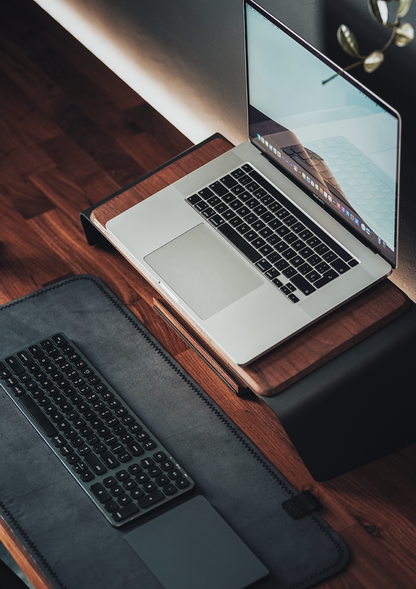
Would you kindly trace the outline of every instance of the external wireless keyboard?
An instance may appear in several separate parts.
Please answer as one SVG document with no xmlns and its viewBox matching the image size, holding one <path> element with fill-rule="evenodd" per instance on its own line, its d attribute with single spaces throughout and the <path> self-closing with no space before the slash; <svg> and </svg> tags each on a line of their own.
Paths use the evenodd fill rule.
<svg viewBox="0 0 416 589">
<path fill-rule="evenodd" d="M 194 482 L 166 449 L 127 405 L 72 341 L 62 333 L 58 333 L 31 345 L 0 361 L 0 384 L 41 436 L 50 448 L 112 525 L 119 526 L 143 515 L 160 506 L 165 505 L 193 488 Z"/>
</svg>

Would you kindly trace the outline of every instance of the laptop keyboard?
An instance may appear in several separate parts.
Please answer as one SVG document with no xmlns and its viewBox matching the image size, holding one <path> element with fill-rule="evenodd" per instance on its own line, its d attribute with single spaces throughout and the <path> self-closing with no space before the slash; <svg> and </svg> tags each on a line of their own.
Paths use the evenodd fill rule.
<svg viewBox="0 0 416 589">
<path fill-rule="evenodd" d="M 193 488 L 194 482 L 166 449 L 80 351 L 65 335 L 58 333 L 26 348 L 0 361 L 0 384 L 39 433 L 50 448 L 112 525 L 118 526 L 148 513 L 155 508 L 165 505 Z"/>
<path fill-rule="evenodd" d="M 360 263 L 287 199 L 249 164 L 245 164 L 186 199 L 188 203 L 239 250 L 263 275 L 294 303 L 313 293 Z"/>
</svg>

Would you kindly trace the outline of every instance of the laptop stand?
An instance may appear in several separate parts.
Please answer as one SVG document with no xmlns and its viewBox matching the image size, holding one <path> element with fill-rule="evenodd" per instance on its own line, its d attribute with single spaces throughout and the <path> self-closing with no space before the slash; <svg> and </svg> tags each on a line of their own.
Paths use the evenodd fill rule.
<svg viewBox="0 0 416 589">
<path fill-rule="evenodd" d="M 285 392 L 290 395 L 291 388 L 298 383 L 307 387 L 308 375 L 312 375 L 319 369 L 331 366 L 334 359 L 342 358 L 344 354 L 398 318 L 411 308 L 411 302 L 403 292 L 387 279 L 365 292 L 249 365 L 244 367 L 231 363 L 227 358 L 223 357 L 196 333 L 183 317 L 154 291 L 153 308 L 179 336 L 208 364 L 215 374 L 237 395 L 244 395 L 250 391 L 266 401 L 279 417 L 279 393 Z M 93 246 L 106 238 L 111 244 L 111 237 L 106 229 L 106 223 L 115 216 L 232 148 L 232 144 L 217 133 L 136 182 L 81 213 L 81 220 L 88 243 Z M 320 461 L 324 466 L 319 468 L 316 475 L 322 481 L 340 474 L 339 469 L 332 469 L 333 458 L 329 459 L 327 470 L 324 458 Z M 362 460 L 360 452 L 355 451 L 355 457 L 345 462 L 345 468 L 341 467 L 341 473 L 360 465 Z M 296 423 L 296 406 L 290 409 L 291 440 L 297 438 Z M 314 456 L 313 443 L 309 442 L 308 456 Z M 304 412 L 305 400 L 303 395 L 299 411 Z M 354 419 L 354 411 L 345 418 Z M 314 465 L 309 469 L 314 477 Z M 371 456 L 363 453 L 370 460 Z"/>
<path fill-rule="evenodd" d="M 184 339 L 197 345 L 205 360 L 218 372 L 219 366 L 228 376 L 231 388 L 239 395 L 248 389 L 260 396 L 273 396 L 299 380 L 364 339 L 406 311 L 410 305 L 410 301 L 392 282 L 385 280 L 291 339 L 248 366 L 242 367 L 231 363 L 197 335 L 183 318 L 155 293 L 155 308 Z M 106 229 L 106 223 L 112 218 L 154 193 L 232 148 L 232 144 L 219 135 L 214 135 L 130 186 L 83 212 L 81 218 L 88 243 L 92 245 L 104 238 L 111 242 L 111 237 Z"/>
</svg>

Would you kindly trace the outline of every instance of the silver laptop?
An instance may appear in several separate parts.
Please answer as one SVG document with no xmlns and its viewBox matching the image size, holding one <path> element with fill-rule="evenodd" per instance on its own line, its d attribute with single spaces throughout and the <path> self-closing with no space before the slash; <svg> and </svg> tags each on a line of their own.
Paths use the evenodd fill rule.
<svg viewBox="0 0 416 589">
<path fill-rule="evenodd" d="M 395 111 L 346 74 L 336 75 L 340 69 L 252 1 L 245 0 L 245 17 L 249 140 L 108 222 L 106 227 L 119 250 L 175 309 L 180 311 L 202 336 L 223 355 L 239 365 L 246 365 L 308 326 L 388 275 L 397 263 L 400 138 L 400 117 Z"/>
</svg>

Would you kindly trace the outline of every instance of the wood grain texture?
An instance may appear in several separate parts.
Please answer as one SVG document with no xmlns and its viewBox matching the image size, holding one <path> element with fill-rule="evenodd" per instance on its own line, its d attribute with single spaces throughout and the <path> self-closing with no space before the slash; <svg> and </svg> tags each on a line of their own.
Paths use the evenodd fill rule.
<svg viewBox="0 0 416 589">
<path fill-rule="evenodd" d="M 153 309 L 154 290 L 111 245 L 105 242 L 93 247 L 87 245 L 79 217 L 80 211 L 99 202 L 122 187 L 126 179 L 135 180 L 190 147 L 190 142 L 64 31 L 31 0 L 14 0 L 3 7 L 0 22 L 0 198 L 2 226 L 0 237 L 0 304 L 5 303 L 72 274 L 92 273 L 102 279 L 230 416 L 299 491 L 310 489 L 323 503 L 322 515 L 347 542 L 352 554 L 351 564 L 345 571 L 319 585 L 319 589 L 413 589 L 416 585 L 416 504 L 416 444 L 326 483 L 316 483 L 303 464 L 275 415 L 259 397 L 253 394 L 238 398 L 170 328 Z M 36 589 L 50 589 L 33 560 L 20 546 L 10 529 L 0 520 L 0 538 L 20 564 Z M 343 322 L 345 330 L 355 330 L 350 317 L 344 317 Z"/>
<path fill-rule="evenodd" d="M 21 569 L 30 580 L 35 588 L 46 589 L 54 589 L 37 565 L 34 559 L 16 539 L 10 527 L 0 518 L 0 538 L 3 545 L 19 564 Z M 4 589 L 8 589 L 5 585 L 1 584 Z"/>
<path fill-rule="evenodd" d="M 109 239 L 109 234 L 106 228 L 106 223 L 115 216 L 137 204 L 146 198 L 168 186 L 172 183 L 182 178 L 191 171 L 195 170 L 214 158 L 226 152 L 231 148 L 231 144 L 223 139 L 219 138 L 202 146 L 196 151 L 192 151 L 179 159 L 164 167 L 155 175 L 149 176 L 142 180 L 137 184 L 126 190 L 114 198 L 104 203 L 93 211 L 92 220 L 95 226 Z"/>
</svg>

